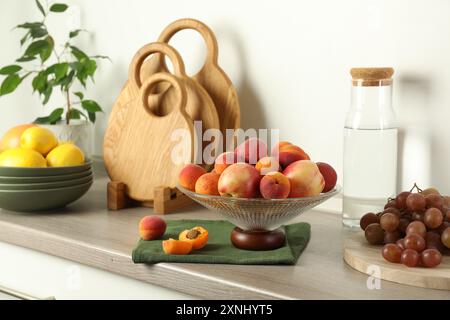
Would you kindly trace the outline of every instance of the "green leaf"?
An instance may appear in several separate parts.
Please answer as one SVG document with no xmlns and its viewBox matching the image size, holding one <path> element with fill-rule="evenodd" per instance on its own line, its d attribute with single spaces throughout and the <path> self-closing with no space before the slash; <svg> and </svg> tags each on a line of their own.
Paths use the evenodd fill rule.
<svg viewBox="0 0 450 320">
<path fill-rule="evenodd" d="M 80 82 L 85 89 L 86 87 L 86 82 L 87 76 L 83 73 L 77 73 L 76 78 L 77 76 L 77 78 Z"/>
<path fill-rule="evenodd" d="M 47 86 L 43 93 L 44 97 L 44 99 L 42 103 L 45 105 L 47 104 L 51 96 L 53 89 L 53 85 L 52 81 L 49 81 L 47 84 Z"/>
<path fill-rule="evenodd" d="M 93 123 L 95 123 L 96 119 L 96 114 L 92 112 L 88 112 L 89 120 Z"/>
<path fill-rule="evenodd" d="M 81 64 L 79 64 L 78 66 L 77 64 L 75 71 L 76 69 L 76 76 L 79 81 L 80 81 L 84 88 L 85 86 L 86 88 L 86 82 L 88 75 L 87 75 L 85 67 Z"/>
<path fill-rule="evenodd" d="M 20 45 L 23 46 L 24 44 L 28 39 L 30 35 L 30 34 L 29 30 L 20 41 Z"/>
<path fill-rule="evenodd" d="M 24 56 L 16 60 L 16 62 L 27 62 L 32 61 L 36 59 L 36 57 L 32 56 L 34 57 L 30 57 Z"/>
<path fill-rule="evenodd" d="M 54 47 L 54 41 L 52 37 L 48 36 L 45 40 L 48 44 L 48 46 L 44 48 L 40 51 L 40 56 L 43 64 L 51 55 Z"/>
<path fill-rule="evenodd" d="M 30 29 L 30 34 L 33 39 L 36 39 L 41 38 L 48 35 L 48 33 L 46 29 L 42 28 L 32 28 L 34 29 Z"/>
<path fill-rule="evenodd" d="M 35 1 L 37 6 L 39 10 L 45 18 L 46 15 L 45 11 L 42 5 L 39 0 L 37 0 Z"/>
<path fill-rule="evenodd" d="M 91 60 L 91 59 L 85 63 L 85 67 L 86 73 L 87 75 L 93 77 L 97 68 L 97 64 L 95 60 Z"/>
<path fill-rule="evenodd" d="M 65 77 L 69 68 L 69 64 L 67 63 L 59 63 L 51 66 L 44 71 L 48 74 L 49 74 L 53 73 L 55 76 L 55 81 L 58 82 L 63 78 Z"/>
<path fill-rule="evenodd" d="M 32 86 L 34 91 L 38 91 L 41 95 L 43 93 L 47 86 L 47 75 L 46 73 L 42 71 L 37 74 L 36 77 L 33 78 L 32 82 Z"/>
<path fill-rule="evenodd" d="M 67 90 L 70 86 L 72 82 L 75 75 L 75 71 L 71 70 L 68 75 L 60 80 L 57 84 L 61 86 L 61 88 L 63 91 L 67 91 Z"/>
<path fill-rule="evenodd" d="M 78 48 L 74 46 L 70 46 L 71 50 L 71 52 L 75 57 L 78 61 L 80 61 L 84 59 L 89 59 L 88 55 Z"/>
<path fill-rule="evenodd" d="M 82 69 L 82 64 L 80 62 L 76 61 L 71 63 L 70 64 L 70 68 L 73 70 L 78 72 L 78 71 Z"/>
<path fill-rule="evenodd" d="M 60 63 L 55 67 L 55 71 L 56 81 L 58 81 L 66 76 L 69 69 L 69 64 L 67 63 Z"/>
<path fill-rule="evenodd" d="M 42 40 L 38 40 L 34 42 L 31 43 L 25 51 L 24 56 L 25 57 L 34 57 L 38 54 L 40 55 L 42 62 L 45 62 L 50 56 L 53 50 L 54 45 L 54 41 L 52 37 L 48 36 L 48 37 Z"/>
<path fill-rule="evenodd" d="M 80 100 L 83 100 L 84 98 L 84 94 L 81 92 L 74 92 L 73 94 L 77 96 Z"/>
<path fill-rule="evenodd" d="M 16 73 L 21 70 L 22 70 L 22 67 L 17 65 L 10 65 L 5 67 L 4 67 L 0 69 L 0 74 L 3 75 L 8 75 Z"/>
<path fill-rule="evenodd" d="M 39 55 L 41 51 L 46 49 L 49 45 L 49 42 L 45 40 L 38 40 L 36 41 L 31 43 L 25 51 L 24 56 L 29 57 L 36 56 L 38 53 Z"/>
<path fill-rule="evenodd" d="M 82 107 L 87 111 L 91 113 L 102 112 L 102 110 L 98 103 L 92 100 L 83 100 L 82 103 Z"/>
<path fill-rule="evenodd" d="M 29 29 L 31 29 L 41 27 L 43 26 L 43 23 L 41 22 L 34 22 L 30 23 L 26 23 L 18 25 L 16 28 Z"/>
<path fill-rule="evenodd" d="M 73 108 L 71 108 L 68 117 L 69 115 L 69 119 L 76 119 L 76 120 L 81 118 L 81 116 L 86 117 L 80 110 Z"/>
<path fill-rule="evenodd" d="M 10 93 L 14 91 L 18 86 L 21 83 L 22 79 L 16 74 L 12 74 L 5 78 L 0 88 L 0 96 L 2 96 Z"/>
<path fill-rule="evenodd" d="M 68 6 L 69 5 L 58 3 L 53 4 L 50 8 L 50 11 L 53 12 L 63 12 L 67 10 Z"/>
<path fill-rule="evenodd" d="M 35 124 L 49 124 L 49 118 L 48 116 L 46 117 L 40 117 L 36 118 L 33 122 Z"/>
<path fill-rule="evenodd" d="M 64 109 L 62 108 L 57 108 L 48 116 L 50 124 L 54 124 L 59 121 L 61 120 Z"/>
<path fill-rule="evenodd" d="M 44 117 L 40 117 L 34 120 L 34 123 L 37 124 L 54 124 L 62 119 L 62 115 L 64 111 L 64 109 L 62 108 L 57 108 L 50 113 L 50 115 Z"/>
<path fill-rule="evenodd" d="M 69 33 L 69 37 L 72 38 L 76 37 L 81 32 L 85 30 L 81 29 L 78 29 L 73 31 L 72 31 Z"/>
<path fill-rule="evenodd" d="M 93 77 L 93 76 L 97 68 L 97 64 L 96 61 L 88 58 L 83 58 L 79 61 L 78 61 L 71 63 L 71 68 L 76 71 L 76 76 L 77 78 L 84 87 L 86 86 L 86 81 L 88 77 L 94 78 Z"/>
</svg>

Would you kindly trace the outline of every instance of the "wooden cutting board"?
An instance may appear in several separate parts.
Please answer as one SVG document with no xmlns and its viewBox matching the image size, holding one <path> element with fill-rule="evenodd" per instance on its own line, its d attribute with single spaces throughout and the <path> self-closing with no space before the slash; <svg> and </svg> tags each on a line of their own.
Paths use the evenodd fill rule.
<svg viewBox="0 0 450 320">
<path fill-rule="evenodd" d="M 180 102 L 180 91 L 171 82 L 167 80 L 170 84 L 161 85 L 161 81 L 157 81 L 143 97 L 140 72 L 142 64 L 149 55 L 160 52 L 166 55 L 172 60 L 174 67 L 174 76 L 185 92 L 186 100 L 183 110 L 189 118 L 191 127 L 194 120 L 202 121 L 203 130 L 220 128 L 218 116 L 213 102 L 204 89 L 195 81 L 186 76 L 183 62 L 177 51 L 165 43 L 153 43 L 145 46 L 138 51 L 130 66 L 127 90 L 127 101 L 119 99 L 114 106 L 105 134 L 103 147 L 105 166 L 112 181 L 121 182 L 127 185 L 126 194 L 133 199 L 143 201 L 153 201 L 153 186 L 175 188 L 180 167 L 172 164 L 170 149 L 177 145 L 170 141 L 172 133 L 178 128 L 178 122 L 171 123 L 173 116 L 181 114 L 174 108 Z M 201 150 L 195 150 L 194 156 L 201 155 Z M 146 98 L 146 112 L 142 99 Z M 187 162 L 193 162 L 196 158 L 192 158 Z M 164 87 L 162 91 L 157 88 Z"/>
<path fill-rule="evenodd" d="M 420 267 L 414 268 L 409 268 L 401 264 L 396 264 L 388 262 L 382 257 L 381 252 L 382 246 L 372 246 L 367 243 L 362 232 L 358 232 L 345 240 L 344 253 L 344 259 L 348 265 L 361 272 L 371 275 L 375 270 L 379 271 L 380 278 L 386 280 L 398 283 L 427 288 L 435 289 L 450 290 L 450 256 L 444 256 L 441 264 L 434 268 L 424 268 Z"/>
<path fill-rule="evenodd" d="M 118 114 L 123 114 L 128 102 L 138 97 L 141 83 L 147 79 L 151 74 L 144 77 L 141 73 L 142 64 L 150 55 L 158 53 L 165 55 L 170 59 L 174 67 L 174 75 L 181 79 L 187 91 L 187 100 L 186 111 L 193 120 L 202 121 L 203 129 L 220 128 L 220 124 L 218 114 L 213 101 L 204 88 L 195 81 L 186 75 L 184 62 L 178 52 L 166 43 L 152 43 L 144 46 L 136 53 L 130 66 L 128 80 L 112 109 L 109 120 L 109 125 L 121 120 L 116 119 Z M 172 87 L 167 85 L 158 85 L 156 89 L 149 97 L 149 101 L 155 107 L 154 114 L 164 115 L 170 113 L 172 109 L 172 102 L 177 99 L 176 94 Z"/>
<path fill-rule="evenodd" d="M 186 111 L 187 107 L 187 91 L 183 81 L 172 75 L 165 73 L 158 73 L 150 77 L 142 86 L 139 92 L 139 97 L 130 101 L 124 105 L 120 113 L 116 113 L 116 120 L 108 128 L 105 138 L 105 164 L 111 179 L 125 183 L 128 196 L 138 201 L 148 201 L 153 199 L 155 187 L 166 186 L 172 188 L 176 186 L 178 173 L 185 164 L 193 161 L 195 155 L 194 144 L 195 134 L 192 120 Z M 178 98 L 176 101 L 172 99 L 173 109 L 168 115 L 161 117 L 152 113 L 155 109 L 154 100 L 149 101 L 148 96 L 160 82 L 168 82 Z M 173 152 L 179 145 L 180 141 L 172 141 L 171 136 L 175 130 L 183 130 L 186 134 L 185 138 L 187 142 L 186 151 L 180 159 L 179 163 L 171 161 Z"/>
<path fill-rule="evenodd" d="M 204 65 L 198 73 L 192 77 L 206 90 L 213 101 L 217 110 L 220 121 L 220 127 L 225 138 L 225 129 L 235 129 L 240 128 L 240 106 L 236 90 L 228 76 L 218 64 L 218 60 L 219 52 L 217 40 L 212 30 L 206 24 L 194 19 L 181 19 L 174 22 L 165 28 L 159 37 L 158 42 L 169 43 L 170 39 L 179 31 L 189 29 L 195 30 L 201 34 L 206 44 L 207 50 L 207 57 Z M 146 62 L 143 66 L 141 77 L 144 79 L 153 73 L 162 71 L 168 72 L 163 55 L 157 54 Z"/>
</svg>

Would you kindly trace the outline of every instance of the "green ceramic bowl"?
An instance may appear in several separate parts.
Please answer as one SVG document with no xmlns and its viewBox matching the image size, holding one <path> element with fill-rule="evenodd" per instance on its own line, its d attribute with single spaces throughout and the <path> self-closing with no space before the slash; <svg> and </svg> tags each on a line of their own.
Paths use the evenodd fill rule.
<svg viewBox="0 0 450 320">
<path fill-rule="evenodd" d="M 5 167 L 0 167 L 0 176 L 13 177 L 30 177 L 51 176 L 71 174 L 84 172 L 90 170 L 92 165 L 92 161 L 88 160 L 85 164 L 79 166 L 59 167 L 37 168 L 27 168 Z"/>
<path fill-rule="evenodd" d="M 81 198 L 90 188 L 93 182 L 92 181 L 87 183 L 75 186 L 51 189 L 31 190 L 0 190 L 0 208 L 11 211 L 22 212 L 33 212 L 46 211 L 61 208 Z"/>
<path fill-rule="evenodd" d="M 67 187 L 75 186 L 88 183 L 93 180 L 93 175 L 82 178 L 64 181 L 51 182 L 45 183 L 21 184 L 0 184 L 0 191 L 13 190 L 34 190 L 51 189 Z"/>
<path fill-rule="evenodd" d="M 50 182 L 67 181 L 91 176 L 93 174 L 91 169 L 83 172 L 64 175 L 47 176 L 31 177 L 14 177 L 0 176 L 0 184 L 24 184 L 45 183 Z"/>
</svg>

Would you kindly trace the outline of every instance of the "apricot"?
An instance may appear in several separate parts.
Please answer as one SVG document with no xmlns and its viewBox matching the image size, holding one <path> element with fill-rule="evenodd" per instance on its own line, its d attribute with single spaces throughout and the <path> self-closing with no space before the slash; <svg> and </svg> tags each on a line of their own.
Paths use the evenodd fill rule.
<svg viewBox="0 0 450 320">
<path fill-rule="evenodd" d="M 309 156 L 304 150 L 297 146 L 288 146 L 281 148 L 281 149 L 279 153 L 279 162 L 280 164 L 283 168 L 287 168 L 290 164 L 296 161 L 303 160 L 310 160 Z"/>
<path fill-rule="evenodd" d="M 320 162 L 316 163 L 320 171 L 320 172 L 324 178 L 325 182 L 325 186 L 323 190 L 323 192 L 328 192 L 332 190 L 333 190 L 336 185 L 337 179 L 337 174 L 333 167 L 330 165 L 326 163 Z"/>
<path fill-rule="evenodd" d="M 192 248 L 196 250 L 201 249 L 206 246 L 208 240 L 209 234 L 208 236 L 208 231 L 202 227 L 198 226 L 189 230 L 185 230 L 179 234 L 179 240 L 183 241 L 187 241 L 192 243 Z"/>
<path fill-rule="evenodd" d="M 255 168 L 262 174 L 260 175 L 264 175 L 270 172 L 276 172 L 280 170 L 280 165 L 278 161 L 275 157 L 263 157 L 256 163 Z"/>
<path fill-rule="evenodd" d="M 220 175 L 226 168 L 232 164 L 236 163 L 236 156 L 235 152 L 224 152 L 217 157 L 215 161 L 214 167 L 214 171 L 218 174 Z"/>
<path fill-rule="evenodd" d="M 250 138 L 243 143 L 238 146 L 235 150 L 236 157 L 238 162 L 244 162 L 252 164 L 256 164 L 258 160 L 263 157 L 267 156 L 267 145 L 262 140 L 255 138 Z"/>
<path fill-rule="evenodd" d="M 157 216 L 146 216 L 140 220 L 139 225 L 139 229 L 140 235 L 143 240 L 154 240 L 159 238 L 163 236 L 166 230 L 167 226 L 165 221 L 161 218 Z"/>
<path fill-rule="evenodd" d="M 220 175 L 215 172 L 211 172 L 203 175 L 198 178 L 195 185 L 195 192 L 201 194 L 218 196 L 220 195 L 218 189 L 218 183 L 220 176 Z"/>
<path fill-rule="evenodd" d="M 317 165 L 313 161 L 307 160 L 301 160 L 295 162 L 291 164 L 285 169 L 283 173 L 289 180 L 291 185 L 290 189 L 289 198 L 309 197 L 316 196 L 320 194 L 323 190 L 325 185 L 325 181 Z"/>
<path fill-rule="evenodd" d="M 183 168 L 179 174 L 179 184 L 183 187 L 189 190 L 194 191 L 195 191 L 195 185 L 197 181 L 202 175 L 206 174 L 206 170 L 202 167 L 198 165 L 194 164 L 188 164 Z"/>
<path fill-rule="evenodd" d="M 163 241 L 162 242 L 163 251 L 167 254 L 182 255 L 186 255 L 190 253 L 192 251 L 193 247 L 192 242 L 188 241 L 177 240 L 170 238 L 170 239 Z"/>
<path fill-rule="evenodd" d="M 279 172 L 270 172 L 261 179 L 260 186 L 260 191 L 262 196 L 266 199 L 284 199 L 288 197 L 290 192 L 290 182 L 288 178 Z"/>
</svg>

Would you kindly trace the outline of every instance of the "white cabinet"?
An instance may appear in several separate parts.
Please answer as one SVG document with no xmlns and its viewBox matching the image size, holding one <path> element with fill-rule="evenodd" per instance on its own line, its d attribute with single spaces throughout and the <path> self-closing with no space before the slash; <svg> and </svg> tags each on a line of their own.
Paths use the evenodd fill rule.
<svg viewBox="0 0 450 320">
<path fill-rule="evenodd" d="M 101 270 L 32 250 L 9 244 L 0 241 L 0 286 L 42 299 L 52 297 L 56 299 L 195 299 L 193 297 L 168 289 Z M 0 295 L 0 300 L 12 298 L 7 295 Z"/>
</svg>

